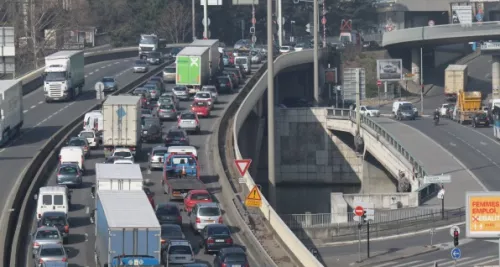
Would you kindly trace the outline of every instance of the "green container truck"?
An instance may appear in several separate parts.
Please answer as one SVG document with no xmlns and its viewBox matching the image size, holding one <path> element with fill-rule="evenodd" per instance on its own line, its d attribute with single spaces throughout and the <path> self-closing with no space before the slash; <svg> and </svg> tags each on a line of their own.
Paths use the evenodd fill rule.
<svg viewBox="0 0 500 267">
<path fill-rule="evenodd" d="M 200 90 L 203 85 L 208 83 L 210 74 L 209 49 L 208 47 L 186 47 L 178 53 L 176 57 L 176 85 L 184 85 L 188 87 L 190 94 L 194 94 Z"/>
</svg>

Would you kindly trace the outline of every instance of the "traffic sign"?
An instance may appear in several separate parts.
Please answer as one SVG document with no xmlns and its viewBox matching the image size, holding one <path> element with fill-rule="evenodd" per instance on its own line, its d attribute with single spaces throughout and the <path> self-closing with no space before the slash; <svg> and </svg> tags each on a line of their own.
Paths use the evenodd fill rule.
<svg viewBox="0 0 500 267">
<path fill-rule="evenodd" d="M 256 24 L 256 18 L 252 18 L 251 22 L 252 24 Z"/>
<path fill-rule="evenodd" d="M 241 184 L 245 184 L 246 182 L 246 178 L 242 177 L 238 179 L 238 182 Z"/>
<path fill-rule="evenodd" d="M 450 228 L 450 233 L 451 237 L 454 237 L 454 232 L 457 231 L 460 235 L 460 228 L 458 226 L 454 225 Z"/>
<path fill-rule="evenodd" d="M 377 81 L 377 86 L 381 86 L 382 85 L 382 81 L 378 80 Z"/>
<path fill-rule="evenodd" d="M 257 38 L 254 34 L 251 38 L 252 43 L 256 43 L 257 39 Z"/>
<path fill-rule="evenodd" d="M 251 159 L 242 159 L 240 160 L 236 160 L 234 161 L 239 172 L 241 176 L 244 176 L 246 173 L 252 161 Z"/>
<path fill-rule="evenodd" d="M 323 17 L 321 21 L 324 26 L 327 22 L 326 17 Z"/>
<path fill-rule="evenodd" d="M 456 247 L 451 250 L 451 255 L 452 259 L 456 260 L 461 258 L 461 249 L 458 247 Z"/>
<path fill-rule="evenodd" d="M 357 216 L 362 216 L 364 214 L 364 210 L 362 206 L 357 206 L 356 208 L 355 206 L 354 213 Z"/>
<path fill-rule="evenodd" d="M 95 84 L 95 88 L 93 88 L 97 91 L 103 91 L 105 87 L 103 83 L 102 82 L 98 82 Z"/>
<path fill-rule="evenodd" d="M 476 15 L 476 19 L 478 22 L 482 22 L 483 20 L 483 14 L 481 13 L 477 13 Z"/>
<path fill-rule="evenodd" d="M 436 23 L 432 20 L 429 20 L 428 22 L 428 26 L 434 26 L 435 24 Z"/>
<path fill-rule="evenodd" d="M 494 238 L 498 239 L 500 235 L 500 192 L 466 192 L 466 238 Z"/>
<path fill-rule="evenodd" d="M 354 202 L 353 205 L 355 207 L 354 209 L 354 213 L 358 207 L 361 207 L 363 210 L 367 221 L 373 221 L 374 219 L 374 205 L 373 203 L 363 202 Z M 354 219 L 357 220 L 355 215 Z M 354 214 L 357 215 L 356 213 Z"/>
<path fill-rule="evenodd" d="M 451 175 L 441 175 L 427 176 L 428 175 L 424 176 L 424 184 L 434 184 L 447 183 L 451 183 Z"/>
<path fill-rule="evenodd" d="M 258 188 L 257 185 L 255 185 L 247 196 L 245 200 L 245 205 L 248 207 L 256 207 L 260 208 L 262 204 L 262 198 Z"/>
<path fill-rule="evenodd" d="M 440 189 L 440 190 L 437 195 L 437 198 L 440 199 L 444 199 L 445 191 L 445 189 Z"/>
<path fill-rule="evenodd" d="M 211 22 L 210 18 L 207 18 L 207 21 L 208 25 L 206 26 L 210 26 Z M 202 25 L 205 26 L 205 18 L 203 18 L 202 21 Z"/>
</svg>

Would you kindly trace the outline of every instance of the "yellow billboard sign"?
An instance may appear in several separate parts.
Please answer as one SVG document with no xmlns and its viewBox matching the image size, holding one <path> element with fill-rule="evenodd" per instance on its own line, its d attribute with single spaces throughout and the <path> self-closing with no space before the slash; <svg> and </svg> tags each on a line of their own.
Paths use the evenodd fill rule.
<svg viewBox="0 0 500 267">
<path fill-rule="evenodd" d="M 500 237 L 500 192 L 466 192 L 466 236 L 469 238 L 496 238 Z"/>
</svg>

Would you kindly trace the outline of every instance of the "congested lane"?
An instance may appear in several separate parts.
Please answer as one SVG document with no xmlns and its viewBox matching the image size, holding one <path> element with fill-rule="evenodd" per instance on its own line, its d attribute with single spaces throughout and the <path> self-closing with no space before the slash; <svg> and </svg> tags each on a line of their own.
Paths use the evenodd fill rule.
<svg viewBox="0 0 500 267">
<path fill-rule="evenodd" d="M 80 189 L 74 189 L 72 195 L 72 206 L 70 210 L 70 236 L 68 244 L 70 266 L 95 266 L 94 254 L 95 234 L 95 226 L 90 223 L 89 216 L 89 211 L 94 209 L 94 199 L 91 198 L 91 187 L 95 182 L 95 164 L 104 162 L 105 158 L 102 149 L 91 151 L 91 157 L 84 162 L 87 170 L 87 174 L 84 178 L 84 186 Z M 196 147 L 198 151 L 201 174 L 201 178 L 209 190 L 218 198 L 218 194 L 220 186 L 217 179 L 215 172 L 209 159 L 209 150 L 208 143 L 216 121 L 221 115 L 226 105 L 233 100 L 236 94 L 230 95 L 219 95 L 218 101 L 211 113 L 211 117 L 201 119 L 201 133 L 189 136 L 191 145 Z M 141 153 L 137 153 L 136 162 L 141 164 L 144 179 L 150 179 L 148 186 L 154 194 L 156 204 L 167 202 L 167 198 L 163 193 L 160 187 L 162 175 L 160 171 L 147 172 L 147 154 L 154 146 L 163 145 L 158 143 L 152 144 L 148 143 L 143 145 Z M 187 225 L 188 221 L 187 215 L 183 211 L 183 230 L 187 239 L 189 240 L 195 249 L 196 257 L 197 261 L 206 263 L 212 266 L 213 256 L 205 255 L 200 249 L 198 245 L 201 240 L 199 236 L 194 234 Z M 167 121 L 163 123 L 163 129 L 167 130 L 176 125 L 176 121 Z M 239 229 L 235 227 L 230 228 L 237 235 L 233 235 L 236 244 L 243 244 L 237 234 Z M 191 101 L 182 101 L 180 105 L 181 111 L 186 110 L 190 107 Z M 56 184 L 56 174 L 54 170 L 47 184 L 52 185 Z M 250 255 L 251 262 L 251 266 L 257 266 L 254 255 Z M 231 226 L 230 219 L 225 216 L 224 221 Z M 169 90 L 174 86 L 171 84 L 166 84 L 166 90 Z M 30 263 L 31 255 L 27 255 L 28 262 Z M 36 227 L 34 220 L 32 228 Z M 178 204 L 182 208 L 182 202 Z M 248 75 L 247 81 L 251 78 Z M 223 203 L 221 205 L 224 210 Z"/>
</svg>

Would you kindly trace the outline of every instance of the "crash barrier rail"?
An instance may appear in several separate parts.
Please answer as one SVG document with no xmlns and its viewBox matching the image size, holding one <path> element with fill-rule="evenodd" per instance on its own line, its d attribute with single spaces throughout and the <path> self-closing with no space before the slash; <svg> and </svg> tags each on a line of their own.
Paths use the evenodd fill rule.
<svg viewBox="0 0 500 267">
<path fill-rule="evenodd" d="M 265 218 L 269 223 L 276 233 L 281 239 L 288 250 L 295 254 L 298 261 L 304 266 L 310 267 L 317 266 L 323 266 L 311 253 L 306 247 L 288 227 L 262 194 L 262 205 L 260 210 Z M 239 106 L 234 118 L 233 130 L 233 138 L 235 159 L 243 159 L 238 144 L 238 134 L 248 116 L 254 107 L 260 100 L 267 88 L 267 69 Z M 293 66 L 302 64 L 313 63 L 314 50 L 305 50 L 298 52 L 294 52 L 279 56 L 274 63 L 275 76 L 279 75 L 280 71 Z M 246 186 L 249 191 L 256 185 L 254 180 L 247 171 L 244 177 Z M 328 53 L 327 49 L 322 49 L 318 52 L 320 59 L 324 58 Z"/>
<path fill-rule="evenodd" d="M 74 133 L 82 129 L 81 124 L 84 118 L 85 113 L 101 108 L 102 103 L 93 106 L 69 124 L 65 126 L 49 138 L 43 147 L 36 153 L 31 162 L 18 177 L 5 204 L 5 209 L 8 213 L 2 216 L 1 224 L 4 231 L 0 231 L 0 240 L 4 247 L 1 255 L 0 253 L 2 266 L 26 266 L 26 258 L 29 239 L 27 233 L 31 232 L 32 221 L 36 208 L 36 201 L 33 201 L 33 197 L 41 186 L 45 183 L 53 167 L 57 165 L 59 149 L 64 146 L 67 139 Z M 112 94 L 114 95 L 131 90 L 145 81 L 173 61 L 169 61 L 158 66 L 140 78 L 126 85 L 122 88 Z"/>
<path fill-rule="evenodd" d="M 382 46 L 395 45 L 402 43 L 419 42 L 425 41 L 440 40 L 459 38 L 467 38 L 474 39 L 473 37 L 496 36 L 500 35 L 500 21 L 492 21 L 490 22 L 482 22 L 472 23 L 468 25 L 458 24 L 450 24 L 430 26 L 401 29 L 395 30 L 388 32 L 384 32 L 382 38 Z"/>
<path fill-rule="evenodd" d="M 84 54 L 85 58 L 85 65 L 106 61 L 133 57 L 138 55 L 138 47 L 134 47 L 114 48 L 108 47 L 101 50 L 85 52 Z M 43 67 L 38 69 L 24 75 L 18 79 L 22 81 L 22 85 L 23 96 L 37 89 L 43 85 L 43 81 L 42 74 L 45 68 Z M 180 47 L 189 45 L 185 43 L 175 44 L 167 45 L 167 48 Z"/>
<path fill-rule="evenodd" d="M 371 117 L 362 115 L 361 118 L 361 126 L 366 129 L 369 129 L 375 132 L 377 139 L 382 138 L 386 140 L 389 145 L 390 145 L 411 164 L 413 177 L 421 180 L 427 173 L 419 161 L 399 143 L 398 139 L 384 129 L 384 127 L 374 121 Z M 431 198 L 439 191 L 439 186 L 436 184 L 423 184 L 417 189 L 418 195 L 419 205 Z M 355 116 L 355 111 L 348 109 L 327 108 L 327 115 L 329 119 L 346 119 L 355 122 L 356 114 Z"/>
</svg>

